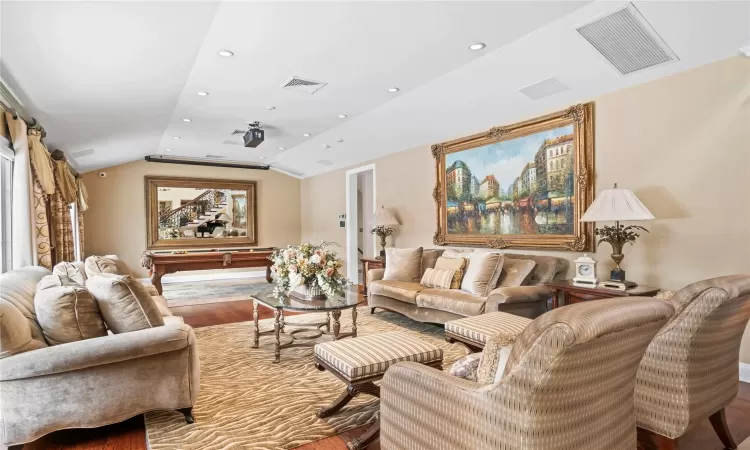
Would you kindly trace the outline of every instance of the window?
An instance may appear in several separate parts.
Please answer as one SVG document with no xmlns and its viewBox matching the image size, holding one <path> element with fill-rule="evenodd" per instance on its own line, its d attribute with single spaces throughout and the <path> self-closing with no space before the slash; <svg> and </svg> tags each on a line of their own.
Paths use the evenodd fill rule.
<svg viewBox="0 0 750 450">
<path fill-rule="evenodd" d="M 74 257 L 76 261 L 81 261 L 81 252 L 78 216 L 77 203 L 73 202 L 68 205 L 69 212 L 71 221 L 73 238 L 74 246 Z"/>
<path fill-rule="evenodd" d="M 6 140 L 0 137 L 0 180 L 0 274 L 12 269 L 12 239 L 11 235 L 12 231 L 12 178 L 14 154 Z"/>
</svg>

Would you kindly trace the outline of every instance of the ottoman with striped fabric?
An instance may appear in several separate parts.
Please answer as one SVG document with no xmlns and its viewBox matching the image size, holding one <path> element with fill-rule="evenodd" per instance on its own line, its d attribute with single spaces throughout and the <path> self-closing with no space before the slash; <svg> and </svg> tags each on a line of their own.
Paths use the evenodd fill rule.
<svg viewBox="0 0 750 450">
<path fill-rule="evenodd" d="M 334 414 L 350 402 L 352 398 L 362 392 L 380 398 L 380 387 L 373 382 L 381 379 L 389 367 L 399 362 L 414 362 L 424 364 L 442 370 L 443 353 L 442 349 L 401 332 L 388 332 L 380 334 L 318 344 L 314 347 L 315 367 L 321 370 L 328 370 L 347 385 L 346 389 L 330 406 L 320 409 L 317 414 L 320 419 Z M 347 443 L 349 450 L 364 448 L 378 437 L 379 422 L 376 422 L 364 435 Z"/>
<path fill-rule="evenodd" d="M 507 334 L 520 334 L 533 320 L 528 318 L 503 312 L 492 312 L 484 314 L 450 321 L 445 323 L 445 339 L 449 342 L 460 341 L 475 350 L 482 350 L 486 344 L 489 337 L 501 331 Z"/>
</svg>

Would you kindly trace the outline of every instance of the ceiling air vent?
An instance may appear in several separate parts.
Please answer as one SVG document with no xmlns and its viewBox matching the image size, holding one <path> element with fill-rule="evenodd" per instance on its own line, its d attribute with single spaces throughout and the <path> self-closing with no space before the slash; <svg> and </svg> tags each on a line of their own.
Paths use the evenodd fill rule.
<svg viewBox="0 0 750 450">
<path fill-rule="evenodd" d="M 206 157 L 204 158 L 209 159 L 223 159 L 227 157 L 223 155 L 216 155 L 208 154 L 204 156 Z"/>
<path fill-rule="evenodd" d="M 88 156 L 94 154 L 94 150 L 92 149 L 86 149 L 88 150 L 84 150 L 73 153 L 72 152 L 70 156 L 74 158 L 75 159 Z"/>
<path fill-rule="evenodd" d="M 322 159 L 315 162 L 318 164 L 320 164 L 324 166 L 329 166 L 333 164 L 330 160 L 324 159 Z"/>
<path fill-rule="evenodd" d="M 548 79 L 538 82 L 520 89 L 521 92 L 531 99 L 535 100 L 562 92 L 569 88 L 555 78 L 548 78 Z"/>
<path fill-rule="evenodd" d="M 631 2 L 627 6 L 587 24 L 577 28 L 578 32 L 592 45 L 623 75 L 654 66 L 679 59 L 635 7 Z"/>
<path fill-rule="evenodd" d="M 293 76 L 286 81 L 282 86 L 282 88 L 304 93 L 309 94 L 313 94 L 327 85 L 327 83 L 323 82 L 316 81 Z"/>
</svg>

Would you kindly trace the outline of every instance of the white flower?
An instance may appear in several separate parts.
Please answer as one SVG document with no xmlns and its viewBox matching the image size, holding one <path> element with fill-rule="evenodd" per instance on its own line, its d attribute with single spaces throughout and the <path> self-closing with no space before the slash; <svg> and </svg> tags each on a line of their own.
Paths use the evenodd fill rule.
<svg viewBox="0 0 750 450">
<path fill-rule="evenodd" d="M 313 264 L 319 264 L 321 261 L 321 259 L 319 255 L 318 254 L 314 254 L 310 259 L 310 262 Z"/>
</svg>

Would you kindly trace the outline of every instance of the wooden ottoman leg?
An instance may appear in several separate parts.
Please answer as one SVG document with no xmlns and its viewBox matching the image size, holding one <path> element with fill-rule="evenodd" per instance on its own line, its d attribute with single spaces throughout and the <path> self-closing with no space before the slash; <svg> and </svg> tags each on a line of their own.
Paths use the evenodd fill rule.
<svg viewBox="0 0 750 450">
<path fill-rule="evenodd" d="M 376 420 L 371 427 L 367 429 L 367 431 L 358 438 L 355 438 L 348 442 L 347 442 L 346 446 L 348 450 L 359 450 L 367 448 L 370 444 L 377 440 L 379 436 L 380 420 L 378 411 L 377 415 Z"/>
<path fill-rule="evenodd" d="M 354 390 L 353 386 L 347 386 L 346 390 L 334 401 L 334 403 L 327 407 L 321 408 L 317 413 L 317 418 L 323 418 L 328 417 L 332 415 L 348 404 L 358 393 Z"/>
</svg>

